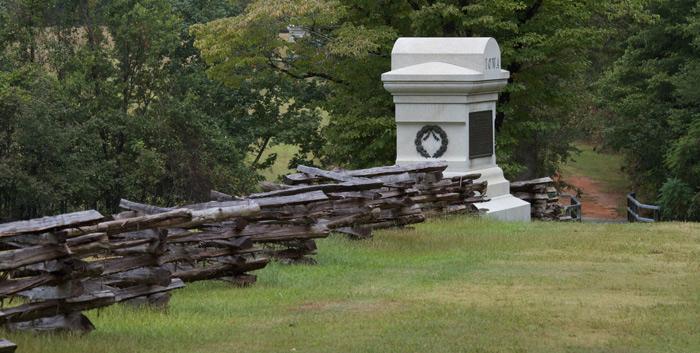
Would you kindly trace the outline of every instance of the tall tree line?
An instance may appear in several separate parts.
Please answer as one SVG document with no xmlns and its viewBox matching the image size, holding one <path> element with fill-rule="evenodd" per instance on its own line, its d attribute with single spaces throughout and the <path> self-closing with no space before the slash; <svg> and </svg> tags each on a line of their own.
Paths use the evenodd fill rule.
<svg viewBox="0 0 700 353">
<path fill-rule="evenodd" d="M 231 86 L 250 80 L 250 71 L 261 77 L 273 76 L 293 82 L 313 80 L 324 83 L 325 94 L 319 105 L 330 113 L 330 121 L 322 133 L 327 142 L 318 153 L 324 163 L 359 167 L 392 162 L 395 156 L 395 136 L 391 96 L 383 89 L 379 76 L 390 69 L 390 52 L 395 39 L 401 36 L 494 36 L 501 46 L 503 67 L 511 72 L 511 82 L 501 96 L 497 121 L 497 152 L 500 164 L 510 178 L 524 178 L 551 174 L 575 149 L 572 143 L 585 132 L 582 121 L 593 102 L 591 77 L 599 72 L 592 65 L 606 60 L 593 61 L 593 54 L 615 42 L 610 40 L 627 32 L 628 25 L 645 17 L 645 0 L 586 0 L 580 1 L 530 0 L 255 0 L 239 15 L 195 26 L 196 45 L 210 64 L 211 76 Z M 281 41 L 275 34 L 290 24 L 301 26 L 306 34 L 293 43 Z"/>
<path fill-rule="evenodd" d="M 109 212 L 115 210 L 121 197 L 166 204 L 205 199 L 211 187 L 235 194 L 250 190 L 258 179 L 256 170 L 268 166 L 275 158 L 256 153 L 270 136 L 282 134 L 281 141 L 299 139 L 298 134 L 314 137 L 317 114 L 292 104 L 282 113 L 279 108 L 290 85 L 265 84 L 272 88 L 262 93 L 259 86 L 242 85 L 234 89 L 207 78 L 205 64 L 193 44 L 189 29 L 190 25 L 239 14 L 242 5 L 221 0 L 0 0 L 0 188 L 0 219 L 25 218 L 89 207 Z"/>
<path fill-rule="evenodd" d="M 259 178 L 257 171 L 276 162 L 267 149 L 278 142 L 298 147 L 291 164 L 303 162 L 331 166 L 360 167 L 394 162 L 395 140 L 392 100 L 381 84 L 380 73 L 390 70 L 390 53 L 394 40 L 401 36 L 493 36 L 502 47 L 503 66 L 513 74 L 505 93 L 501 95 L 497 123 L 497 151 L 500 163 L 511 179 L 549 175 L 576 150 L 571 143 L 593 130 L 611 146 L 625 152 L 638 185 L 651 196 L 661 189 L 662 200 L 679 200 L 678 195 L 689 195 L 673 206 L 688 219 L 699 209 L 697 157 L 699 151 L 696 121 L 697 29 L 698 4 L 690 0 L 585 0 L 581 1 L 505 0 L 59 0 L 0 0 L 0 159 L 0 218 L 23 218 L 87 207 L 113 211 L 120 197 L 167 204 L 204 199 L 211 187 L 235 194 L 250 191 Z M 290 24 L 302 27 L 305 34 L 291 42 L 280 37 Z"/>
<path fill-rule="evenodd" d="M 694 0 L 652 0 L 647 10 L 654 17 L 651 22 L 639 27 L 623 44 L 624 54 L 604 76 L 599 83 L 599 105 L 602 109 L 599 119 L 605 140 L 611 146 L 623 152 L 626 158 L 628 171 L 637 188 L 650 201 L 658 200 L 667 219 L 691 220 L 700 221 L 700 85 L 700 3 Z"/>
</svg>

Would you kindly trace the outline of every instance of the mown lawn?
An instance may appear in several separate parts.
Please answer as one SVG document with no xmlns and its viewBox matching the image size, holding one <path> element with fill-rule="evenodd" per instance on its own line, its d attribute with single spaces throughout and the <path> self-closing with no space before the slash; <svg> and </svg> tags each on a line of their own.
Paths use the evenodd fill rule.
<svg viewBox="0 0 700 353">
<path fill-rule="evenodd" d="M 20 352 L 120 352 L 538 352 L 699 352 L 700 348 L 700 226 L 680 223 L 640 224 L 555 224 L 551 223 L 507 224 L 470 218 L 458 217 L 421 224 L 414 230 L 397 230 L 377 232 L 374 240 L 354 242 L 335 236 L 319 242 L 319 266 L 270 266 L 259 273 L 259 283 L 244 290 L 216 282 L 197 283 L 175 293 L 168 313 L 113 307 L 87 314 L 99 329 L 86 336 L 56 335 L 2 334 L 20 345 Z"/>
</svg>

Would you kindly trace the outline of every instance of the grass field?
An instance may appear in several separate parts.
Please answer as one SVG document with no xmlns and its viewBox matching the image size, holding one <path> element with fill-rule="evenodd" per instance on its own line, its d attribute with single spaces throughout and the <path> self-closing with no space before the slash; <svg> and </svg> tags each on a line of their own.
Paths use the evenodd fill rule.
<svg viewBox="0 0 700 353">
<path fill-rule="evenodd" d="M 260 171 L 260 173 L 267 181 L 276 181 L 280 176 L 296 172 L 294 170 L 288 168 L 289 163 L 294 156 L 294 154 L 298 151 L 298 147 L 284 144 L 280 144 L 268 148 L 263 154 L 262 159 L 263 159 L 273 153 L 277 153 L 277 158 L 274 164 L 269 168 Z"/>
<path fill-rule="evenodd" d="M 372 241 L 348 241 L 338 236 L 319 241 L 318 266 L 271 266 L 258 272 L 260 282 L 249 288 L 234 288 L 219 282 L 195 283 L 175 293 L 168 312 L 156 312 L 115 306 L 87 313 L 99 329 L 86 336 L 57 335 L 37 336 L 27 334 L 1 333 L 20 345 L 19 353 L 42 352 L 90 353 L 119 352 L 479 352 L 700 352 L 700 226 L 680 223 L 638 224 L 558 224 L 550 223 L 508 224 L 463 217 L 422 223 L 413 230 L 378 231 Z"/>
</svg>

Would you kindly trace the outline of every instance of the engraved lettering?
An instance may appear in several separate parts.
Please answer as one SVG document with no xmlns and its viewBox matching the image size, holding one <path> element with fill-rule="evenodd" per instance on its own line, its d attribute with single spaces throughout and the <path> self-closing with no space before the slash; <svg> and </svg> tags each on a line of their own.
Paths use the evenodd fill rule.
<svg viewBox="0 0 700 353">
<path fill-rule="evenodd" d="M 492 57 L 490 58 L 485 58 L 485 66 L 486 70 L 496 70 L 501 68 L 500 62 L 500 58 L 496 57 Z"/>
</svg>

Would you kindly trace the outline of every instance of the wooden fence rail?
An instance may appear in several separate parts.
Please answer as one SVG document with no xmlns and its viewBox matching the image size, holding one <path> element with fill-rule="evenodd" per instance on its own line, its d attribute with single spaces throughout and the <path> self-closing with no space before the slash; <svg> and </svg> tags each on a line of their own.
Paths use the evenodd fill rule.
<svg viewBox="0 0 700 353">
<path fill-rule="evenodd" d="M 125 211 L 107 218 L 93 210 L 0 225 L 0 305 L 5 305 L 5 299 L 19 297 L 19 301 L 0 309 L 0 325 L 12 330 L 50 331 L 61 330 L 89 331 L 95 327 L 81 312 L 126 301 L 155 305 L 167 305 L 170 291 L 184 286 L 183 282 L 216 279 L 242 284 L 253 283 L 256 277 L 248 272 L 265 267 L 271 257 L 290 262 L 314 262 L 310 257 L 316 250 L 314 239 L 326 237 L 332 232 L 344 233 L 353 238 L 369 238 L 373 229 L 408 225 L 424 221 L 427 215 L 462 212 L 471 213 L 480 212 L 475 204 L 485 200 L 486 182 L 477 183 L 478 174 L 445 179 L 441 175 L 447 166 L 445 161 L 354 170 L 324 170 L 300 165 L 297 173 L 285 176 L 285 184 L 263 184 L 264 192 L 238 198 L 212 190 L 213 201 L 176 207 L 162 207 L 122 200 L 119 206 Z"/>
<path fill-rule="evenodd" d="M 660 221 L 661 217 L 661 207 L 654 205 L 644 204 L 640 202 L 636 199 L 636 192 L 632 192 L 627 195 L 627 217 L 629 222 L 643 222 L 648 223 Z M 651 218 L 643 216 L 645 215 L 651 215 Z"/>
<path fill-rule="evenodd" d="M 229 221 L 253 216 L 261 212 L 258 204 L 251 202 L 243 205 L 196 210 L 176 209 L 151 215 L 117 215 L 110 220 L 95 211 L 89 211 L 0 225 L 0 270 L 3 276 L 0 282 L 0 298 L 21 297 L 20 305 L 1 308 L 0 323 L 13 330 L 52 331 L 58 330 L 91 331 L 95 326 L 80 312 L 138 298 L 144 302 L 162 305 L 167 303 L 170 291 L 184 286 L 183 282 L 198 274 L 179 269 L 178 264 L 207 260 L 218 263 L 220 270 L 216 275 L 235 275 L 264 266 L 268 260 L 261 256 L 256 257 L 252 243 L 244 237 L 233 234 L 222 236 L 219 243 L 207 243 L 197 240 L 191 248 L 177 244 L 182 232 L 205 233 L 211 223 Z"/>
<path fill-rule="evenodd" d="M 559 195 L 570 199 L 569 205 L 564 205 L 562 211 L 563 217 L 562 215 L 561 220 L 567 220 L 581 222 L 582 220 L 582 206 L 580 201 L 576 196 L 569 194 L 563 194 Z"/>
</svg>

